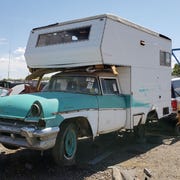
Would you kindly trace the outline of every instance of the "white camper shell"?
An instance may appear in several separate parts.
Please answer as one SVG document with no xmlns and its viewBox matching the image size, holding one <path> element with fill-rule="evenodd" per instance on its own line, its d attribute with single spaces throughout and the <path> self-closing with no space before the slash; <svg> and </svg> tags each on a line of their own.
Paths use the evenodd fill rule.
<svg viewBox="0 0 180 180">
<path fill-rule="evenodd" d="M 120 89 L 122 94 L 127 94 L 131 96 L 130 104 L 126 110 L 126 119 L 124 125 L 122 128 L 131 129 L 140 123 L 145 123 L 148 113 L 153 111 L 157 113 L 158 118 L 160 118 L 170 114 L 171 106 L 171 40 L 167 37 L 125 20 L 113 15 L 104 14 L 92 17 L 80 19 L 33 29 L 30 34 L 25 54 L 26 61 L 28 66 L 31 70 L 44 69 L 60 68 L 61 69 L 93 66 L 94 65 L 115 65 L 118 72 L 117 77 Z"/>
<path fill-rule="evenodd" d="M 38 28 L 32 30 L 30 35 L 25 54 L 28 67 L 33 68 L 62 68 L 86 66 L 100 64 L 105 64 L 127 66 L 136 66 L 155 67 L 159 66 L 159 61 L 160 51 L 170 53 L 171 43 L 170 39 L 164 36 L 127 21 L 118 17 L 111 15 L 100 15 L 97 16 L 65 22 Z M 170 61 L 164 63 L 166 63 L 170 64 Z"/>
<path fill-rule="evenodd" d="M 170 85 L 171 73 L 170 69 L 171 61 L 171 40 L 167 37 L 125 20 L 113 15 L 108 15 L 106 14 L 97 16 L 70 21 L 33 29 L 30 35 L 25 54 L 28 67 L 32 69 L 45 68 L 68 68 L 103 64 L 108 65 L 114 65 L 118 66 L 120 86 L 124 94 L 125 93 L 129 93 L 136 97 L 136 96 L 145 102 L 148 101 L 152 101 L 154 106 L 159 111 L 161 116 L 163 115 L 162 107 L 170 108 Z"/>
</svg>

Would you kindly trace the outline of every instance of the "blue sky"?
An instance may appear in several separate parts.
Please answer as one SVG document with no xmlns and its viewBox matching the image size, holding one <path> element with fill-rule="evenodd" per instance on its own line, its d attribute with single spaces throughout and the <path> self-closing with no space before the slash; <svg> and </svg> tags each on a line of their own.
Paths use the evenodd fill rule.
<svg viewBox="0 0 180 180">
<path fill-rule="evenodd" d="M 86 17 L 100 14 L 109 13 L 114 14 L 140 25 L 165 35 L 172 39 L 172 47 L 175 48 L 180 47 L 180 0 L 151 0 L 147 1 L 143 0 L 65 0 L 67 1 L 59 0 L 1 0 L 0 9 L 0 50 L 0 79 L 7 78 L 9 69 L 9 78 L 24 78 L 28 73 L 26 66 L 25 60 L 23 55 L 31 29 L 37 27 L 73 19 Z"/>
</svg>

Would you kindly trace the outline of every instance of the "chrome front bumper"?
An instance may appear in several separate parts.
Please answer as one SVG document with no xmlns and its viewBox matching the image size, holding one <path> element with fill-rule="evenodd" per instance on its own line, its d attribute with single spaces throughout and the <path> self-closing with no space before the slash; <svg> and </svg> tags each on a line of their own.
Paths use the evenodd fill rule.
<svg viewBox="0 0 180 180">
<path fill-rule="evenodd" d="M 40 130 L 37 129 L 33 127 L 20 127 L 22 128 L 11 126 L 1 126 L 0 124 L 0 143 L 12 145 L 20 147 L 26 147 L 32 149 L 41 150 L 45 150 L 51 148 L 55 145 L 57 135 L 59 131 L 59 127 L 51 127 Z"/>
</svg>

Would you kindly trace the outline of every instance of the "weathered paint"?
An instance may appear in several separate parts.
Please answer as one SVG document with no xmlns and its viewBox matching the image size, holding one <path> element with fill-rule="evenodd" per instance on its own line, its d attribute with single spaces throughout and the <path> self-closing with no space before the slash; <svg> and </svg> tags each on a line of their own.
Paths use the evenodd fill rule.
<svg viewBox="0 0 180 180">
<path fill-rule="evenodd" d="M 40 92 L 42 93 L 30 94 L 25 94 L 5 97 L 1 98 L 0 105 L 0 117 L 17 118 L 23 119 L 26 117 L 28 121 L 27 115 L 33 103 L 38 101 L 41 104 L 43 112 L 43 118 L 48 120 L 48 118 L 54 118 L 54 117 L 53 113 L 60 112 L 65 112 L 78 110 L 89 109 L 115 108 L 129 108 L 130 106 L 137 107 L 147 106 L 147 103 L 144 103 L 133 99 L 132 96 L 128 95 L 115 95 L 99 96 L 83 94 L 64 93 L 60 92 Z"/>
</svg>

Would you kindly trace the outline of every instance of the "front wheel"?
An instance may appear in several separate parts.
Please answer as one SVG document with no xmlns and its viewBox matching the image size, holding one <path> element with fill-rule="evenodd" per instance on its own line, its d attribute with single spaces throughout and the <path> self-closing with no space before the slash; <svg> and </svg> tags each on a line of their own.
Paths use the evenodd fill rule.
<svg viewBox="0 0 180 180">
<path fill-rule="evenodd" d="M 53 154 L 54 159 L 57 164 L 61 166 L 69 166 L 75 164 L 76 153 L 77 149 L 77 130 L 75 124 L 71 123 L 65 123 L 67 124 L 63 124 L 60 128 L 60 130 L 57 136 L 56 142 L 52 152 Z"/>
</svg>

